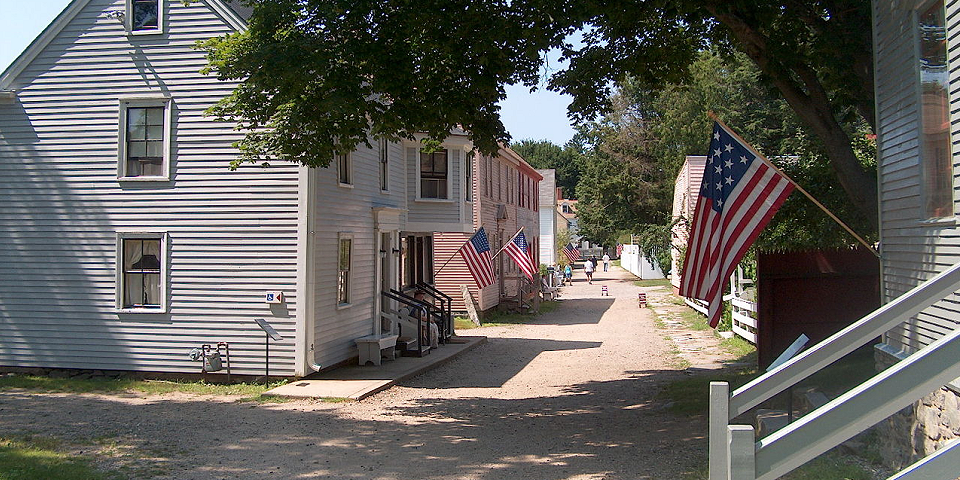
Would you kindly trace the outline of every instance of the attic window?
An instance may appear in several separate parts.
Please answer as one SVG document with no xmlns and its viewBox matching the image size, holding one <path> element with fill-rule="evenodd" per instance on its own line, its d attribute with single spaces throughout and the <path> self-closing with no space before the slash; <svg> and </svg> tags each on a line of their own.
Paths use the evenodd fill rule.
<svg viewBox="0 0 960 480">
<path fill-rule="evenodd" d="M 155 33 L 160 31 L 160 22 L 162 10 L 161 0 L 128 0 L 128 8 L 131 32 Z"/>
</svg>

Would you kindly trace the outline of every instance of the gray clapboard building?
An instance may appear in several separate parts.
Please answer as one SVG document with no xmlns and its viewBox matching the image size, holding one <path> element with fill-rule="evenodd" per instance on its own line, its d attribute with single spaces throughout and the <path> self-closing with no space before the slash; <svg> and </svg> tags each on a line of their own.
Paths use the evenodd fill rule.
<svg viewBox="0 0 960 480">
<path fill-rule="evenodd" d="M 960 130 L 957 55 L 960 50 L 956 37 L 960 30 L 960 4 L 952 1 L 900 1 L 874 0 L 873 7 L 879 176 L 882 292 L 886 303 L 960 261 L 960 241 L 957 224 L 957 177 L 960 149 L 956 144 Z M 960 436 L 960 382 L 954 381 L 916 404 L 911 415 L 895 420 L 888 420 L 888 425 L 912 425 L 911 431 L 892 429 L 887 436 L 888 455 L 900 466 L 931 453 L 946 441 Z M 884 334 L 876 353 L 881 364 L 890 365 L 932 343 L 960 326 L 960 307 L 955 293 Z"/>
<path fill-rule="evenodd" d="M 302 376 L 356 358 L 355 339 L 380 331 L 381 292 L 432 268 L 431 234 L 471 216 L 460 192 L 467 146 L 447 146 L 432 158 L 429 180 L 422 172 L 416 146 L 371 139 L 371 146 L 333 160 L 329 168 L 310 169 L 287 163 L 227 169 L 238 152 L 231 146 L 243 134 L 203 112 L 236 86 L 199 73 L 207 61 L 195 42 L 244 29 L 247 9 L 227 0 L 74 0 L 0 77 L 0 340 L 0 366 L 100 369 L 169 372 L 199 372 L 187 352 L 203 343 L 230 342 L 233 373 L 262 374 L 264 367 L 264 334 L 254 320 L 266 319 L 284 338 L 270 345 L 271 374 Z"/>
</svg>

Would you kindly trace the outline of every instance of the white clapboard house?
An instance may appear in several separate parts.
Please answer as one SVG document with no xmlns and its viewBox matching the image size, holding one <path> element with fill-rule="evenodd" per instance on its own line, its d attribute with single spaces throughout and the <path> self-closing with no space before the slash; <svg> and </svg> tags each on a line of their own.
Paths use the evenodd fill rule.
<svg viewBox="0 0 960 480">
<path fill-rule="evenodd" d="M 298 377 L 357 358 L 355 339 L 380 332 L 381 291 L 432 278 L 432 234 L 436 231 L 472 231 L 472 214 L 460 194 L 469 145 L 456 141 L 431 156 L 425 171 L 416 145 L 370 139 L 373 146 L 333 160 L 329 168 L 311 169 L 288 163 L 227 169 L 238 153 L 231 145 L 243 134 L 203 112 L 236 86 L 198 73 L 207 62 L 195 42 L 243 29 L 249 10 L 226 0 L 73 0 L 0 77 L 0 354 L 0 367 L 39 367 L 199 373 L 200 367 L 187 353 L 202 344 L 229 343 L 233 373 L 262 375 L 265 365 L 265 334 L 254 320 L 263 318 L 284 338 L 270 342 L 270 373 Z"/>
</svg>

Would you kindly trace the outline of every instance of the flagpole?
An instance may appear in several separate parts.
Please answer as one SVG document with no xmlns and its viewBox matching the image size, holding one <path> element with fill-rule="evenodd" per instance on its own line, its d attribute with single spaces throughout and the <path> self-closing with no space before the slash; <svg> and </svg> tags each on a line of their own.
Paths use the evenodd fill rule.
<svg viewBox="0 0 960 480">
<path fill-rule="evenodd" d="M 794 180 L 768 159 L 753 148 L 752 145 L 727 126 L 713 111 L 707 111 L 708 116 L 723 126 L 727 132 L 734 136 L 744 145 L 748 148 L 759 158 L 790 182 L 804 195 L 857 240 L 879 259 L 881 255 L 869 244 L 821 203 L 817 200 Z"/>
<path fill-rule="evenodd" d="M 495 255 L 493 255 L 492 259 L 494 259 L 504 250 L 507 245 L 511 242 L 523 231 L 525 227 L 521 226 L 519 230 L 513 235 L 509 241 L 503 243 L 502 247 L 501 247 Z"/>
<path fill-rule="evenodd" d="M 462 243 L 461 245 L 447 260 L 435 273 L 434 271 L 434 276 L 438 275 L 443 268 L 447 266 L 460 251 L 470 240 L 470 239 Z M 479 227 L 483 229 L 483 226 Z M 474 235 L 477 233 L 475 231 Z"/>
</svg>

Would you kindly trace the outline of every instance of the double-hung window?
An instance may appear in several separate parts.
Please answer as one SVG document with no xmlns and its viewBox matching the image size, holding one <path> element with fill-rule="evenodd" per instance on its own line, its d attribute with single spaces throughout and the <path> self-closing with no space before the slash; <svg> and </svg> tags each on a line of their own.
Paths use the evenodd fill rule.
<svg viewBox="0 0 960 480">
<path fill-rule="evenodd" d="M 350 274 L 352 259 L 352 238 L 345 236 L 340 236 L 338 243 L 337 292 L 337 304 L 341 306 L 350 304 L 351 300 L 350 288 L 351 284 Z"/>
<path fill-rule="evenodd" d="M 117 307 L 122 311 L 133 312 L 162 312 L 166 310 L 166 272 L 165 266 L 166 237 L 164 233 L 118 233 Z"/>
<path fill-rule="evenodd" d="M 378 141 L 379 149 L 379 161 L 380 183 L 380 190 L 384 192 L 389 191 L 389 146 L 388 142 L 384 137 Z"/>
<path fill-rule="evenodd" d="M 341 154 L 337 155 L 337 166 L 338 184 L 342 186 L 352 186 L 353 182 L 352 171 L 352 156 L 348 153 L 346 154 Z"/>
<path fill-rule="evenodd" d="M 135 34 L 142 34 L 161 33 L 162 31 L 164 0 L 127 0 L 127 27 L 130 33 Z"/>
<path fill-rule="evenodd" d="M 420 152 L 420 198 L 431 199 L 449 199 L 448 190 L 448 150 L 444 149 L 438 151 L 429 153 L 425 152 Z"/>
<path fill-rule="evenodd" d="M 949 68 L 947 56 L 947 36 L 944 5 L 943 1 L 936 1 L 918 11 L 919 67 L 920 82 L 921 168 L 923 187 L 923 216 L 928 219 L 949 217 L 953 216 L 953 173 L 950 135 L 949 84 Z"/>
<path fill-rule="evenodd" d="M 468 202 L 472 201 L 473 187 L 473 169 L 474 163 L 472 154 L 468 153 L 465 158 L 464 166 L 465 170 L 465 181 L 464 183 L 465 199 Z"/>
<path fill-rule="evenodd" d="M 170 100 L 166 98 L 147 99 L 121 99 L 119 117 L 118 176 L 121 180 L 169 180 L 171 133 L 171 113 Z"/>
</svg>

